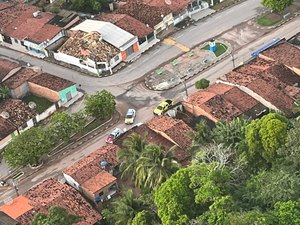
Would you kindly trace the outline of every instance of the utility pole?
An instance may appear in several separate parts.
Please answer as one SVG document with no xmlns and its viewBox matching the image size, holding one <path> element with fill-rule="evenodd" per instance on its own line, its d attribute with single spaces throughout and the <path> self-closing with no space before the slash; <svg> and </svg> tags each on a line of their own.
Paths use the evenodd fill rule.
<svg viewBox="0 0 300 225">
<path fill-rule="evenodd" d="M 232 48 L 231 55 L 233 67 L 234 70 L 235 66 L 235 62 L 234 53 L 233 54 L 234 50 L 232 46 Z"/>
<path fill-rule="evenodd" d="M 188 93 L 186 83 L 187 82 L 183 79 L 184 88 L 185 90 L 186 98 L 188 98 Z"/>
</svg>

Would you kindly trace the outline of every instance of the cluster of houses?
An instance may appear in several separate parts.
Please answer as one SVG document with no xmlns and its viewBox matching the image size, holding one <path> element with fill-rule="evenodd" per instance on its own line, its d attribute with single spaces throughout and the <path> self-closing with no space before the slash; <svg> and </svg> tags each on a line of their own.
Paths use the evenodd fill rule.
<svg viewBox="0 0 300 225">
<path fill-rule="evenodd" d="M 76 84 L 72 82 L 41 71 L 20 64 L 9 60 L 0 58 L 0 81 L 2 88 L 5 87 L 9 88 L 9 98 L 0 100 L 0 149 L 4 148 L 9 143 L 13 136 L 18 135 L 19 133 L 28 129 L 49 116 L 61 107 L 67 107 L 80 97 L 82 94 L 77 91 Z M 42 112 L 38 112 L 37 108 L 39 103 L 33 101 L 27 102 L 21 100 L 28 95 L 32 95 L 46 99 L 51 103 L 47 109 Z"/>
<path fill-rule="evenodd" d="M 230 121 L 237 117 L 254 119 L 259 118 L 270 109 L 283 112 L 289 116 L 294 116 L 294 104 L 300 95 L 300 48 L 284 41 L 260 53 L 258 57 L 226 74 L 206 89 L 194 92 L 182 105 L 186 113 L 194 117 L 178 119 L 165 115 L 155 117 L 144 124 L 138 124 L 126 132 L 112 144 L 108 144 L 101 147 L 72 165 L 64 169 L 63 175 L 67 184 L 62 183 L 52 178 L 46 180 L 4 205 L 0 207 L 0 221 L 12 221 L 11 224 L 30 224 L 35 213 L 40 212 L 46 213 L 51 206 L 59 206 L 65 208 L 71 213 L 78 215 L 83 219 L 77 225 L 92 225 L 101 220 L 101 216 L 82 196 L 87 197 L 94 205 L 100 205 L 104 201 L 109 200 L 117 192 L 120 185 L 119 172 L 119 163 L 116 152 L 124 150 L 124 142 L 133 132 L 146 137 L 146 142 L 160 145 L 166 151 L 175 145 L 174 154 L 180 163 L 185 164 L 190 161 L 188 151 L 192 144 L 192 140 L 189 134 L 194 130 L 192 121 L 196 118 L 205 118 L 213 123 L 222 120 Z M 31 80 L 39 80 L 38 75 L 33 78 L 26 79 L 30 90 L 30 82 L 37 84 Z"/>
<path fill-rule="evenodd" d="M 0 2 L 0 44 L 13 49 L 27 53 L 40 58 L 50 57 L 64 63 L 70 64 L 97 75 L 104 73 L 112 73 L 112 69 L 122 62 L 128 62 L 134 59 L 158 42 L 158 35 L 189 17 L 193 14 L 209 7 L 208 2 L 197 0 L 168 0 L 164 1 L 158 0 L 128 0 L 125 2 L 114 2 L 112 7 L 113 13 L 100 14 L 95 16 L 91 19 L 81 20 L 76 13 L 62 11 L 60 14 L 54 14 L 47 12 L 43 12 L 37 7 L 19 0 L 9 0 L 11 1 Z"/>
</svg>

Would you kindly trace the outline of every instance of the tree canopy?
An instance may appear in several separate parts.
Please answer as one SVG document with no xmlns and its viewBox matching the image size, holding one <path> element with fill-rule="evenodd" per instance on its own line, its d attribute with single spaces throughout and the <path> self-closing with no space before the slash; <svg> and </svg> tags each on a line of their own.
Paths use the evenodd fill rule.
<svg viewBox="0 0 300 225">
<path fill-rule="evenodd" d="M 91 13 L 99 13 L 101 9 L 102 9 L 104 5 L 107 1 L 108 0 L 72 0 L 71 7 L 73 10 L 82 12 Z"/>
<path fill-rule="evenodd" d="M 16 167 L 29 165 L 36 165 L 39 163 L 40 157 L 44 154 L 48 152 L 53 145 L 53 143 L 45 131 L 42 127 L 33 127 L 21 133 L 20 135 L 13 137 L 12 141 L 5 147 L 4 156 L 5 161 L 12 167 Z"/>
<path fill-rule="evenodd" d="M 108 118 L 114 113 L 116 105 L 115 98 L 111 93 L 105 90 L 100 91 L 102 92 L 97 91 L 94 95 L 91 95 L 87 96 L 85 104 L 85 110 L 87 114 L 96 118 L 102 119 L 106 119 Z"/>
<path fill-rule="evenodd" d="M 278 12 L 282 11 L 288 6 L 292 4 L 293 0 L 262 0 L 262 4 L 267 7 L 274 11 L 274 12 Z"/>
<path fill-rule="evenodd" d="M 79 216 L 68 213 L 66 209 L 60 207 L 54 206 L 48 210 L 48 215 L 41 213 L 36 214 L 31 224 L 32 225 L 72 225 L 80 221 L 80 217 Z"/>
</svg>

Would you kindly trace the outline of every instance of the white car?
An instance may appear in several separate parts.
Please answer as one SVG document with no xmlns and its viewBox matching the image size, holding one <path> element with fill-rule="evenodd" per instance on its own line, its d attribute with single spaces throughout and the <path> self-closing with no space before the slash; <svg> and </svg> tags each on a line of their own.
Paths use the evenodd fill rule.
<svg viewBox="0 0 300 225">
<path fill-rule="evenodd" d="M 123 134 L 123 133 L 122 129 L 118 128 L 115 128 L 109 135 L 106 139 L 106 143 L 112 144 L 114 141 L 115 140 Z"/>
<path fill-rule="evenodd" d="M 128 109 L 128 110 L 125 117 L 125 124 L 133 124 L 136 116 L 136 110 L 134 109 Z"/>
</svg>

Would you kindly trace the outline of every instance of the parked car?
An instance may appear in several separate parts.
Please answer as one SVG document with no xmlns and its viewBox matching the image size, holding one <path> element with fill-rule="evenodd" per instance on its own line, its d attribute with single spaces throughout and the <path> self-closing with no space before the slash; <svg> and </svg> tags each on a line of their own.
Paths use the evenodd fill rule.
<svg viewBox="0 0 300 225">
<path fill-rule="evenodd" d="M 135 109 L 128 109 L 128 110 L 125 117 L 125 124 L 133 124 L 136 116 L 136 112 Z"/>
<path fill-rule="evenodd" d="M 172 100 L 168 99 L 166 100 L 165 100 L 158 105 L 154 110 L 153 113 L 156 115 L 162 115 L 162 113 L 166 111 L 175 104 L 174 103 Z"/>
<path fill-rule="evenodd" d="M 123 134 L 123 133 L 122 129 L 118 128 L 115 128 L 109 135 L 106 139 L 106 143 L 112 144 L 114 141 L 115 140 Z"/>
</svg>

